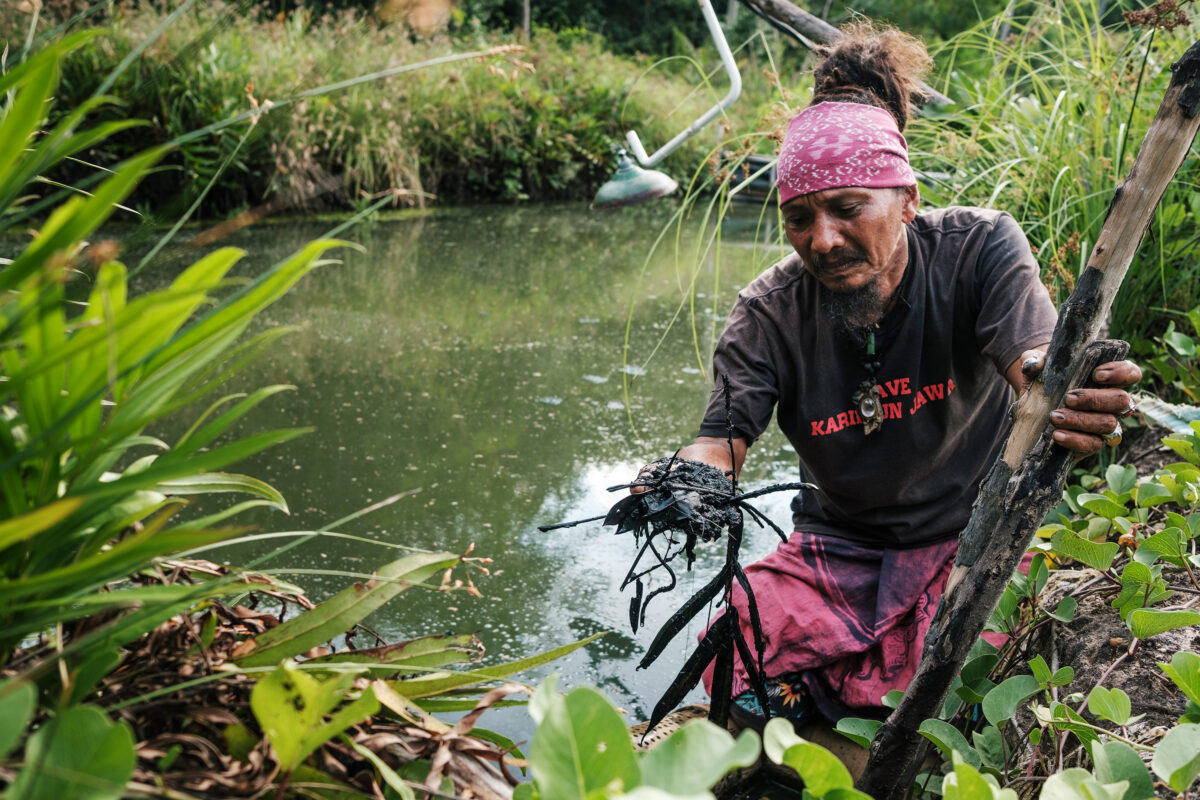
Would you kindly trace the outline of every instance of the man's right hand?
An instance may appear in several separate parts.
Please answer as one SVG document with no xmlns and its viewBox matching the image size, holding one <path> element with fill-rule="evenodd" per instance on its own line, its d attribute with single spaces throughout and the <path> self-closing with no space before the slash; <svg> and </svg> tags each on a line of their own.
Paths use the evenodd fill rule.
<svg viewBox="0 0 1200 800">
<path fill-rule="evenodd" d="M 698 437 L 693 443 L 681 449 L 677 454 L 677 458 L 705 463 L 718 469 L 727 476 L 735 476 L 740 473 L 749 446 L 744 439 L 733 439 L 732 455 L 729 440 L 715 437 Z M 637 494 L 645 491 L 646 487 L 636 486 L 630 489 L 630 493 Z M 643 478 L 644 470 L 639 473 L 638 479 Z"/>
</svg>

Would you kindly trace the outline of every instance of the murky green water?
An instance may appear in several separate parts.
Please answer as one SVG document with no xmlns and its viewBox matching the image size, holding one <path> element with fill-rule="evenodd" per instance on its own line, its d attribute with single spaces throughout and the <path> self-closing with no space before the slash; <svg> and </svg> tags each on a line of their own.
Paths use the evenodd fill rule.
<svg viewBox="0 0 1200 800">
<path fill-rule="evenodd" d="M 488 648 L 488 662 L 520 657 L 606 630 L 610 635 L 553 667 L 562 674 L 560 685 L 596 684 L 634 717 L 644 718 L 694 643 L 695 629 L 676 643 L 650 671 L 635 672 L 635 663 L 666 616 L 714 573 L 724 547 L 711 546 L 672 594 L 660 597 L 637 636 L 628 631 L 628 596 L 617 589 L 634 555 L 632 541 L 593 525 L 541 534 L 536 525 L 600 514 L 617 498 L 604 488 L 631 479 L 638 466 L 691 440 L 710 390 L 706 369 L 712 340 L 737 290 L 781 253 L 778 242 L 755 247 L 756 211 L 724 225 L 719 263 L 695 252 L 696 225 L 685 230 L 678 259 L 673 239 L 645 261 L 672 210 L 663 207 L 597 215 L 577 207 L 483 208 L 371 224 L 350 234 L 366 252 L 343 251 L 344 264 L 322 267 L 266 314 L 265 323 L 300 327 L 253 367 L 243 384 L 293 383 L 299 389 L 268 401 L 245 429 L 310 425 L 317 430 L 238 467 L 271 482 L 287 496 L 292 514 L 265 513 L 252 520 L 264 530 L 312 529 L 403 491 L 412 494 L 342 529 L 388 542 L 460 552 L 474 542 L 476 554 L 493 557 L 492 575 L 478 580 L 484 598 L 411 589 L 368 622 L 387 638 L 442 632 L 477 632 Z M 271 566 L 369 572 L 396 552 L 346 541 L 319 539 L 272 562 Z M 328 228 L 327 223 L 262 226 L 230 241 L 251 251 L 247 269 L 260 269 Z M 742 482 L 749 487 L 794 474 L 794 457 L 776 433 L 756 444 Z M 523 709 L 496 711 L 481 723 L 523 739 L 532 729 Z M 751 526 L 745 551 L 747 561 L 774 548 L 776 536 Z M 343 586 L 349 579 L 303 575 L 294 578 L 318 597 Z M 786 529 L 788 496 L 777 496 L 761 505 Z M 277 541 L 228 556 L 234 563 L 268 551 Z M 622 360 L 626 325 L 633 299 L 629 363 Z M 695 317 L 686 298 L 695 271 Z M 629 379 L 628 413 L 622 379 Z"/>
</svg>

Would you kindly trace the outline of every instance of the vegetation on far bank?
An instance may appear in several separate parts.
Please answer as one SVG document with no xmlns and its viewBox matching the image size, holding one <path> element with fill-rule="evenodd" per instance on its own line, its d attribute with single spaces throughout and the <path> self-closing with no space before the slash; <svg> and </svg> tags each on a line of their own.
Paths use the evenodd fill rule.
<svg viewBox="0 0 1200 800">
<path fill-rule="evenodd" d="M 413 39 L 403 27 L 385 25 L 351 10 L 317 16 L 301 11 L 276 19 L 242 15 L 234 2 L 199 3 L 171 21 L 169 35 L 155 40 L 106 92 L 121 98 L 121 105 L 102 112 L 102 117 L 142 119 L 147 125 L 112 137 L 86 154 L 88 164 L 109 166 L 149 145 L 162 144 L 256 108 L 262 115 L 180 144 L 132 200 L 159 219 L 175 219 L 219 173 L 199 212 L 210 218 L 270 201 L 278 209 L 354 208 L 391 191 L 402 205 L 589 199 L 597 186 L 612 174 L 614 148 L 634 126 L 651 148 L 670 139 L 727 91 L 722 73 L 706 88 L 696 65 L 680 59 L 658 68 L 650 57 L 615 56 L 600 37 L 577 28 L 556 33 L 540 28 L 527 43 L 501 32 Z M 63 65 L 62 108 L 71 108 L 92 95 L 110 72 L 166 20 L 166 13 L 146 4 L 132 9 L 116 9 L 106 22 L 107 31 L 72 53 Z M 321 87 L 466 51 L 489 53 L 478 58 L 396 74 L 329 92 Z M 684 172 L 706 157 L 716 140 L 701 134 L 670 158 L 665 168 Z M 6 9 L 8 42 L 20 42 L 28 17 Z M 93 172 L 90 165 L 79 164 L 54 176 L 73 185 Z M 762 76 L 750 82 L 762 96 L 768 91 Z"/>
</svg>

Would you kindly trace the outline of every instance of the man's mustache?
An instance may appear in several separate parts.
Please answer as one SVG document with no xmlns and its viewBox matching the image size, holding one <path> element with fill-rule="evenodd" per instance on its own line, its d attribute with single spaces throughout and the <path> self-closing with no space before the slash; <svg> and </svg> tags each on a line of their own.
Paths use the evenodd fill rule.
<svg viewBox="0 0 1200 800">
<path fill-rule="evenodd" d="M 817 271 L 834 270 L 855 263 L 862 262 L 867 260 L 866 254 L 857 250 L 856 249 L 841 250 L 822 255 L 811 254 L 812 268 Z"/>
</svg>

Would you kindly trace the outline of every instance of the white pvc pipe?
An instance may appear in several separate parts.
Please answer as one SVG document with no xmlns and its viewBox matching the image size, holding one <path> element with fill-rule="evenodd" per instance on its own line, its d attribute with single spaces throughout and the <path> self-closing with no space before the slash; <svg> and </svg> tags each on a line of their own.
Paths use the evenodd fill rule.
<svg viewBox="0 0 1200 800">
<path fill-rule="evenodd" d="M 632 130 L 627 132 L 626 139 L 630 151 L 643 167 L 653 167 L 685 141 L 696 133 L 739 98 L 742 83 L 739 71 L 710 0 L 698 0 L 710 32 L 714 40 L 731 85 L 727 95 L 716 105 L 653 154 L 648 156 L 636 132 Z"/>
</svg>

